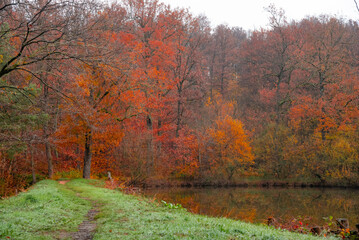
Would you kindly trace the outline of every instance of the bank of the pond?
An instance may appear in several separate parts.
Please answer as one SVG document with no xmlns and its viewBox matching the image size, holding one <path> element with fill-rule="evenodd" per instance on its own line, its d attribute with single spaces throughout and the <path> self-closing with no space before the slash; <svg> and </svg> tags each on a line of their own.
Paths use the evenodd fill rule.
<svg viewBox="0 0 359 240">
<path fill-rule="evenodd" d="M 247 222 L 258 223 L 267 223 L 268 217 L 274 217 L 277 223 L 291 229 L 302 222 L 304 227 L 309 230 L 317 225 L 336 230 L 337 225 L 335 222 L 337 218 L 346 218 L 350 223 L 351 230 L 357 230 L 355 225 L 359 223 L 359 189 L 327 188 L 289 188 L 278 187 L 274 188 L 260 187 L 235 187 L 219 188 L 215 187 L 195 188 L 186 188 L 158 188 L 142 189 L 141 194 L 150 198 L 154 197 L 168 202 L 181 204 L 191 212 L 217 217 L 224 216 L 233 219 L 243 220 Z M 332 215 L 332 221 L 328 220 Z"/>
<path fill-rule="evenodd" d="M 94 219 L 96 229 L 93 233 L 93 239 L 104 239 L 108 240 L 115 239 L 287 239 L 319 239 L 321 238 L 308 235 L 303 235 L 275 229 L 265 226 L 251 224 L 224 218 L 215 218 L 191 214 L 184 209 L 172 204 L 160 204 L 138 196 L 127 195 L 117 191 L 94 186 L 104 184 L 98 181 L 74 180 L 62 185 L 54 181 L 46 180 L 37 184 L 26 192 L 0 202 L 0 239 L 70 239 L 74 237 L 79 225 L 88 218 L 88 213 L 96 207 L 96 215 Z"/>
<path fill-rule="evenodd" d="M 282 180 L 276 179 L 254 178 L 245 178 L 241 180 L 230 181 L 216 180 L 207 181 L 201 180 L 180 180 L 176 179 L 168 180 L 157 180 L 149 179 L 143 182 L 138 183 L 129 181 L 127 184 L 128 185 L 144 188 L 152 188 L 175 187 L 281 187 L 304 188 L 346 188 L 359 189 L 359 183 L 353 182 L 350 183 L 346 182 L 324 181 L 324 182 L 317 181 L 313 179 L 286 179 Z"/>
</svg>

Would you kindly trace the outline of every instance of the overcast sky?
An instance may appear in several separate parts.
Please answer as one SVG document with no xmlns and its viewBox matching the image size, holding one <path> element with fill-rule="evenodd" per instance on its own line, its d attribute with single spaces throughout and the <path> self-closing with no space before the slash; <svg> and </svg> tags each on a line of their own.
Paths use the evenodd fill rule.
<svg viewBox="0 0 359 240">
<path fill-rule="evenodd" d="M 266 27 L 268 24 L 268 13 L 263 9 L 272 3 L 278 8 L 284 9 L 288 20 L 294 19 L 299 20 L 309 15 L 313 15 L 317 16 L 323 14 L 327 14 L 348 19 L 359 20 L 359 13 L 356 9 L 354 0 L 158 0 L 174 7 L 181 7 L 190 8 L 190 12 L 196 15 L 203 14 L 209 18 L 213 26 L 225 23 L 231 26 L 239 26 L 246 30 L 258 29 L 261 27 Z"/>
</svg>

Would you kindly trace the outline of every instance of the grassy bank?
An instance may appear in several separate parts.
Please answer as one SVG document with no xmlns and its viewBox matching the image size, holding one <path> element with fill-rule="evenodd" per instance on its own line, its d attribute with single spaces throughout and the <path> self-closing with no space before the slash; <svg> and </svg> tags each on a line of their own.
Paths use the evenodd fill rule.
<svg viewBox="0 0 359 240">
<path fill-rule="evenodd" d="M 171 204 L 165 205 L 160 205 L 143 198 L 124 194 L 120 192 L 93 186 L 102 183 L 97 181 L 73 180 L 64 185 L 60 185 L 53 181 L 42 181 L 26 193 L 0 202 L 0 239 L 8 237 L 12 239 L 71 239 L 71 232 L 75 231 L 92 205 L 96 205 L 100 211 L 96 217 L 97 227 L 94 239 L 213 239 L 300 239 L 321 239 L 312 236 L 293 233 L 273 229 L 266 226 L 255 225 L 223 218 L 215 218 L 191 214 L 184 209 Z"/>
<path fill-rule="evenodd" d="M 83 220 L 91 206 L 90 202 L 80 198 L 72 191 L 54 181 L 49 180 L 45 180 L 40 182 L 26 192 L 21 193 L 17 196 L 0 201 L 0 239 L 5 239 L 8 237 L 12 239 L 53 239 L 57 237 L 62 238 L 62 236 L 66 236 L 66 232 L 76 231 L 78 226 Z"/>
</svg>

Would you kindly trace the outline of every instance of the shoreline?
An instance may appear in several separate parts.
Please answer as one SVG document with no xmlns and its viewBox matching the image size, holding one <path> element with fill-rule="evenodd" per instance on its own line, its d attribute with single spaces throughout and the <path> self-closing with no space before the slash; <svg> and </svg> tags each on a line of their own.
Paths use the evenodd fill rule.
<svg viewBox="0 0 359 240">
<path fill-rule="evenodd" d="M 333 188 L 342 189 L 359 189 L 359 185 L 354 185 L 356 184 L 349 185 L 334 183 L 329 183 L 307 182 L 300 182 L 278 181 L 266 180 L 234 182 L 212 182 L 190 181 L 177 181 L 179 180 L 171 181 L 152 181 L 150 180 L 141 184 L 127 185 L 130 187 L 137 187 L 146 189 L 151 188 L 208 188 L 206 187 L 215 188 L 226 188 L 239 187 L 245 188 L 249 187 L 268 188 L 325 188 L 329 189 Z"/>
<path fill-rule="evenodd" d="M 0 220 L 7 220 L 5 225 L 0 224 L 0 237 L 9 237 L 13 239 L 38 239 L 61 239 L 75 235 L 83 222 L 90 221 L 88 215 L 96 206 L 96 215 L 93 219 L 95 223 L 94 239 L 259 239 L 275 239 L 282 240 L 295 239 L 299 240 L 330 239 L 334 238 L 326 238 L 297 233 L 258 224 L 253 224 L 226 218 L 219 218 L 193 214 L 176 204 L 158 204 L 146 198 L 125 194 L 119 191 L 103 188 L 104 181 L 92 180 L 74 179 L 63 185 L 51 180 L 42 181 L 27 191 L 17 196 L 0 202 L 0 207 L 4 210 L 8 210 L 0 218 Z M 31 219 L 38 219 L 35 226 Z M 71 211 L 66 214 L 62 213 L 68 211 L 71 205 Z M 32 211 L 28 211 L 29 207 Z"/>
</svg>

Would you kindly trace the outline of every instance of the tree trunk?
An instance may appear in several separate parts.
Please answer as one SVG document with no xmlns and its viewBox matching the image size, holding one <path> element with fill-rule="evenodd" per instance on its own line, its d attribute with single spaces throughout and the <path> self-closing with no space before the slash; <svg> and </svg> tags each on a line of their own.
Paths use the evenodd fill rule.
<svg viewBox="0 0 359 240">
<path fill-rule="evenodd" d="M 34 147 L 30 146 L 30 159 L 31 163 L 32 179 L 32 184 L 35 184 L 37 182 L 35 168 L 35 164 L 33 154 L 34 156 L 33 152 L 33 148 Z"/>
<path fill-rule="evenodd" d="M 152 120 L 150 116 L 147 116 L 146 123 L 147 121 L 147 127 L 149 131 L 149 135 L 147 141 L 147 174 L 150 175 L 151 175 L 153 169 L 154 163 L 153 145 L 153 124 Z"/>
<path fill-rule="evenodd" d="M 90 129 L 85 135 L 85 146 L 84 159 L 83 178 L 88 179 L 90 179 L 91 171 L 92 150 L 92 132 Z"/>
<path fill-rule="evenodd" d="M 319 85 L 320 97 L 322 100 L 324 96 L 325 84 L 325 77 L 323 73 L 319 72 L 319 80 L 320 78 Z M 326 131 L 323 126 L 321 130 L 321 135 L 322 141 L 325 141 L 326 139 Z M 325 107 L 324 109 L 324 105 L 322 108 L 322 112 L 325 114 L 326 112 Z"/>
<path fill-rule="evenodd" d="M 176 130 L 175 134 L 177 139 L 179 136 L 179 132 L 181 128 L 181 119 L 182 115 L 181 111 L 182 113 L 181 108 L 181 100 L 180 98 L 177 102 L 177 115 L 176 126 Z"/>
<path fill-rule="evenodd" d="M 43 129 L 45 140 L 44 138 L 45 142 L 46 157 L 48 165 L 48 177 L 51 178 L 52 178 L 53 174 L 53 164 L 52 160 L 51 149 L 50 144 L 48 139 L 50 134 L 49 126 L 49 122 L 47 120 L 43 127 Z M 43 107 L 44 112 L 50 115 L 48 104 L 49 100 L 49 90 L 48 86 L 44 84 L 43 87 L 44 106 Z"/>
<path fill-rule="evenodd" d="M 176 129 L 176 138 L 180 137 L 179 136 L 179 132 L 181 128 L 182 116 L 183 112 L 182 101 L 182 97 L 183 85 L 184 81 L 182 79 L 177 85 L 178 98 L 177 103 L 177 112 Z"/>
<path fill-rule="evenodd" d="M 52 159 L 51 148 L 50 144 L 46 138 L 45 146 L 46 154 L 46 155 L 48 166 L 48 177 L 51 178 L 52 178 L 53 174 L 53 163 Z"/>
<path fill-rule="evenodd" d="M 224 73 L 225 69 L 224 63 L 223 61 L 221 70 L 220 83 L 220 89 L 222 96 L 225 96 L 224 89 L 224 85 L 225 71 Z"/>
<path fill-rule="evenodd" d="M 157 156 L 160 156 L 161 155 L 162 147 L 162 142 L 160 141 L 158 141 L 157 146 L 157 153 L 156 151 Z M 158 131 L 157 135 L 160 137 L 162 134 L 161 128 L 162 126 L 162 121 L 160 118 L 158 121 Z M 159 164 L 157 163 L 158 162 L 154 163 L 156 168 L 157 165 L 155 164 Z"/>
<path fill-rule="evenodd" d="M 216 56 L 216 54 L 214 50 L 213 55 L 211 61 L 210 69 L 209 70 L 210 86 L 210 97 L 211 101 L 213 100 L 213 96 L 214 80 L 215 82 L 214 77 L 214 67 Z"/>
</svg>

